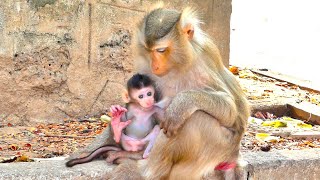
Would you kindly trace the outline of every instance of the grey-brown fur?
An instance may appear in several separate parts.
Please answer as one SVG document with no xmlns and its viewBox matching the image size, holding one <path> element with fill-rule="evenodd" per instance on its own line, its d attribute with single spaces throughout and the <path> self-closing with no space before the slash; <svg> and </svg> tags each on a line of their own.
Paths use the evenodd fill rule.
<svg viewBox="0 0 320 180">
<path fill-rule="evenodd" d="M 145 23 L 146 21 L 145 28 L 145 34 L 146 42 L 149 47 L 153 45 L 155 41 L 163 37 L 169 33 L 176 24 L 177 22 L 180 18 L 181 13 L 175 10 L 163 9 L 157 9 L 153 11 L 146 17 Z"/>
</svg>

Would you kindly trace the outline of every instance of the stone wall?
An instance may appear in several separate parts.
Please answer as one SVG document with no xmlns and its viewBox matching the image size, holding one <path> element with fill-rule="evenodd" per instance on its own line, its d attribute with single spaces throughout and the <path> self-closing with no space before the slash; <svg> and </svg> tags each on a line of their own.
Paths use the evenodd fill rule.
<svg viewBox="0 0 320 180">
<path fill-rule="evenodd" d="M 131 41 L 136 22 L 143 17 L 146 7 L 150 7 L 153 1 L 133 0 L 21 0 L 14 1 L 7 0 L 0 0 L 0 124 L 10 122 L 14 124 L 25 124 L 39 122 L 59 122 L 66 118 L 73 117 L 82 117 L 86 115 L 97 115 L 103 113 L 111 104 L 120 103 L 123 86 L 132 72 L 132 62 Z M 170 6 L 180 9 L 184 6 L 190 5 L 197 8 L 205 23 L 203 27 L 216 41 L 221 50 L 225 64 L 228 64 L 229 52 L 229 30 L 231 10 L 231 0 L 204 0 L 200 2 L 195 0 L 168 0 Z"/>
</svg>

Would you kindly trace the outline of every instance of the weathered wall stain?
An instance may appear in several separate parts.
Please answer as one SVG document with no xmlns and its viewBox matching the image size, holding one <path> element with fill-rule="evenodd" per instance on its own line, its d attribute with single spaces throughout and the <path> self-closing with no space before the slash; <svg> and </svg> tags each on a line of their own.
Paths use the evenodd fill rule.
<svg viewBox="0 0 320 180">
<path fill-rule="evenodd" d="M 31 5 L 33 7 L 39 9 L 37 8 L 43 7 L 48 4 L 49 5 L 55 4 L 54 3 L 58 0 L 28 0 L 28 1 Z"/>
</svg>

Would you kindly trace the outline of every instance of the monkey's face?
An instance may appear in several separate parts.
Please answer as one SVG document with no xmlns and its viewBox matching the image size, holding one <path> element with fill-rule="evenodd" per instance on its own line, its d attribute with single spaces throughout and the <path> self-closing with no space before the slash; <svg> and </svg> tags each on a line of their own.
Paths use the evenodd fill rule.
<svg viewBox="0 0 320 180">
<path fill-rule="evenodd" d="M 155 89 L 152 87 L 144 87 L 140 89 L 132 89 L 130 92 L 131 98 L 135 100 L 136 102 L 140 104 L 140 106 L 147 109 L 152 108 L 155 102 L 154 93 L 155 95 Z"/>
<path fill-rule="evenodd" d="M 160 77 L 167 75 L 170 71 L 180 71 L 179 75 L 184 73 L 183 72 L 187 72 L 189 68 L 192 63 L 192 51 L 190 41 L 193 36 L 193 26 L 189 24 L 182 26 L 181 19 L 181 13 L 174 10 L 162 9 L 161 8 L 153 11 L 148 14 L 143 21 L 139 31 L 138 38 L 138 47 L 140 47 L 140 51 L 145 58 L 145 59 L 150 61 L 150 69 L 152 73 Z"/>
<path fill-rule="evenodd" d="M 157 76 L 161 77 L 167 74 L 171 71 L 178 71 L 181 73 L 186 72 L 192 63 L 192 52 L 190 43 L 186 33 L 180 33 L 180 36 L 174 38 L 170 36 L 164 40 L 157 40 L 157 44 L 150 48 L 149 52 L 150 60 L 150 64 L 151 72 Z"/>
<path fill-rule="evenodd" d="M 154 74 L 161 77 L 162 76 L 167 74 L 172 67 L 172 62 L 170 59 L 170 55 L 172 51 L 171 42 L 169 41 L 164 41 L 155 46 L 151 48 L 150 55 L 151 62 L 150 64 L 153 75 Z"/>
</svg>

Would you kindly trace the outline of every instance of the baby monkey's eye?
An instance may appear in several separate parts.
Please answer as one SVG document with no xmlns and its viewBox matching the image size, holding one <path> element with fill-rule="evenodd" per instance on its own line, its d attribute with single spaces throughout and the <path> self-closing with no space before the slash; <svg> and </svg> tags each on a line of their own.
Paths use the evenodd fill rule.
<svg viewBox="0 0 320 180">
<path fill-rule="evenodd" d="M 143 98 L 143 95 L 139 95 L 138 98 L 141 99 Z"/>
<path fill-rule="evenodd" d="M 165 47 L 163 48 L 157 48 L 156 51 L 160 53 L 164 53 L 165 52 L 167 48 Z"/>
<path fill-rule="evenodd" d="M 152 93 L 150 92 L 147 93 L 148 96 L 152 96 Z"/>
</svg>

